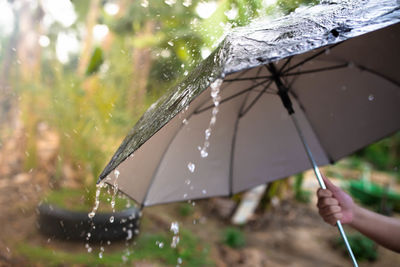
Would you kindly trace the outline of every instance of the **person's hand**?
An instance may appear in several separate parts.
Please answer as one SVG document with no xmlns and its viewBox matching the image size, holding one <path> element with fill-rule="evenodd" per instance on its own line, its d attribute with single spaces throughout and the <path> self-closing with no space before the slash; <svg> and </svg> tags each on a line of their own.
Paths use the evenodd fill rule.
<svg viewBox="0 0 400 267">
<path fill-rule="evenodd" d="M 324 190 L 320 188 L 317 192 L 318 200 L 317 206 L 319 210 L 319 213 L 324 220 L 326 222 L 334 226 L 337 220 L 341 220 L 342 224 L 347 224 L 353 222 L 354 210 L 354 203 L 351 197 L 338 187 L 337 187 L 326 178 L 324 176 L 323 178 L 326 185 L 327 189 Z"/>
</svg>

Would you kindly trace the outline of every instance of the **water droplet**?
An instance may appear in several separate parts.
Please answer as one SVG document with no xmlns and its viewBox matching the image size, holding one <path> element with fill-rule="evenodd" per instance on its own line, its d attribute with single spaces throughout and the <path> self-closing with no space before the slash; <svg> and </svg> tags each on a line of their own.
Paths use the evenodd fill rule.
<svg viewBox="0 0 400 267">
<path fill-rule="evenodd" d="M 114 221 L 114 216 L 111 216 L 109 220 L 112 224 Z"/>
<path fill-rule="evenodd" d="M 168 45 L 172 46 L 170 47 L 174 46 L 174 43 L 171 41 L 166 42 L 168 43 Z"/>
<path fill-rule="evenodd" d="M 179 223 L 177 222 L 172 222 L 170 227 L 170 231 L 172 231 L 175 235 L 179 233 Z"/>
<path fill-rule="evenodd" d="M 191 181 L 192 180 L 189 179 L 185 180 L 185 184 L 188 185 L 192 184 L 191 183 Z"/>
<path fill-rule="evenodd" d="M 149 4 L 148 0 L 142 0 L 141 2 L 141 6 L 145 8 L 146 8 L 150 5 Z"/>
<path fill-rule="evenodd" d="M 107 241 L 107 245 L 111 245 L 111 241 Z"/>
<path fill-rule="evenodd" d="M 182 4 L 183 6 L 188 7 L 192 5 L 192 0 L 184 0 Z"/>
<path fill-rule="evenodd" d="M 115 177 L 118 178 L 120 174 L 120 171 L 119 170 L 115 170 L 114 173 Z"/>
<path fill-rule="evenodd" d="M 133 235 L 133 234 L 131 229 L 128 229 L 127 231 L 127 235 L 126 240 L 128 240 L 132 239 Z"/>
<path fill-rule="evenodd" d="M 165 3 L 166 4 L 170 6 L 174 5 L 176 2 L 176 0 L 166 0 L 164 1 Z"/>
<path fill-rule="evenodd" d="M 95 211 L 94 213 L 93 211 L 89 213 L 88 216 L 91 220 L 95 215 Z"/>
<path fill-rule="evenodd" d="M 200 152 L 202 158 L 204 158 L 208 157 L 208 153 L 205 149 L 204 147 Z"/>
<path fill-rule="evenodd" d="M 189 162 L 187 166 L 190 172 L 193 173 L 195 169 L 195 164 L 191 162 Z"/>
<path fill-rule="evenodd" d="M 205 131 L 205 139 L 208 140 L 211 135 L 211 128 L 207 128 Z"/>
<path fill-rule="evenodd" d="M 214 107 L 212 111 L 212 115 L 215 116 L 217 115 L 219 111 L 218 107 Z"/>
<path fill-rule="evenodd" d="M 207 192 L 204 188 L 202 191 L 202 194 L 207 194 Z"/>
<path fill-rule="evenodd" d="M 216 122 L 216 116 L 212 116 L 210 121 L 210 125 L 214 125 Z"/>
<path fill-rule="evenodd" d="M 177 261 L 178 264 L 182 264 L 182 259 L 180 258 L 178 258 Z"/>
<path fill-rule="evenodd" d="M 374 99 L 374 95 L 372 94 L 371 93 L 368 97 L 369 102 L 370 101 L 373 101 Z"/>
<path fill-rule="evenodd" d="M 183 119 L 182 123 L 185 125 L 189 124 L 188 123 L 188 121 L 185 117 L 185 119 Z"/>
<path fill-rule="evenodd" d="M 180 240 L 179 236 L 173 236 L 172 240 L 171 245 L 172 248 L 176 248 Z"/>
</svg>

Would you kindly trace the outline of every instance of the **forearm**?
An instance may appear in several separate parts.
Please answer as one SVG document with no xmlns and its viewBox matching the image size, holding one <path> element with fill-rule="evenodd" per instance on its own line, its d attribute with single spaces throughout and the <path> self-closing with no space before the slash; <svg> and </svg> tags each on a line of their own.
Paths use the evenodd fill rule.
<svg viewBox="0 0 400 267">
<path fill-rule="evenodd" d="M 395 251 L 400 253 L 400 220 L 375 213 L 361 207 L 354 205 L 354 214 L 353 221 L 349 225 L 370 238 L 379 244 L 387 248 Z"/>
</svg>

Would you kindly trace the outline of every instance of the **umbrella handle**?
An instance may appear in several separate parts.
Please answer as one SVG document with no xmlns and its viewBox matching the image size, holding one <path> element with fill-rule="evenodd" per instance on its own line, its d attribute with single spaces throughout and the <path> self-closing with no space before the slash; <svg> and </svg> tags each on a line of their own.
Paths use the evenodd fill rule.
<svg viewBox="0 0 400 267">
<path fill-rule="evenodd" d="M 298 133 L 301 140 L 307 153 L 307 155 L 313 167 L 313 169 L 319 184 L 322 189 L 326 189 L 326 186 L 323 180 L 322 175 L 317 164 L 316 163 L 309 147 L 307 143 L 299 125 L 297 119 L 294 114 L 290 114 Z M 351 248 L 344 230 L 340 221 L 341 220 L 337 220 L 336 224 L 338 229 L 347 249 L 349 255 L 352 261 L 354 267 L 358 267 L 358 264 L 354 255 Z"/>
</svg>

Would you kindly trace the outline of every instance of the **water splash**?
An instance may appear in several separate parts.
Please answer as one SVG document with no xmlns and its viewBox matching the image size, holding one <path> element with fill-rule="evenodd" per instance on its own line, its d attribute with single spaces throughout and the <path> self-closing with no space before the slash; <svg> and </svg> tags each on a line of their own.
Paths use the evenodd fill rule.
<svg viewBox="0 0 400 267">
<path fill-rule="evenodd" d="M 100 201 L 99 198 L 101 191 L 101 189 L 105 187 L 106 186 L 104 182 L 105 181 L 101 181 L 100 183 L 96 185 L 95 202 L 95 204 L 91 212 L 88 213 L 88 217 L 91 219 L 95 216 L 96 212 L 98 209 Z"/>
<path fill-rule="evenodd" d="M 98 255 L 101 260 L 103 258 L 104 248 L 104 247 L 100 247 L 100 251 L 101 250 Z"/>
<path fill-rule="evenodd" d="M 178 256 L 177 263 L 179 267 L 182 263 L 183 262 L 181 258 L 179 257 Z"/>
<path fill-rule="evenodd" d="M 203 159 L 204 158 L 208 157 L 209 153 L 208 152 L 209 144 L 210 146 L 209 140 L 211 136 L 212 130 L 216 122 L 216 117 L 219 111 L 219 106 L 221 98 L 219 94 L 220 92 L 220 88 L 223 82 L 223 79 L 219 78 L 214 81 L 210 86 L 211 90 L 211 95 L 214 106 L 212 110 L 212 114 L 208 127 L 205 131 L 205 139 L 202 147 L 199 147 L 200 155 Z"/>
<path fill-rule="evenodd" d="M 118 178 L 120 174 L 121 173 L 117 170 L 115 170 L 114 173 L 115 177 L 113 185 L 113 193 L 111 203 L 112 212 L 115 213 L 115 199 L 118 192 Z"/>
<path fill-rule="evenodd" d="M 172 222 L 171 224 L 170 231 L 173 232 L 174 236 L 173 235 L 172 241 L 170 246 L 173 248 L 176 248 L 179 243 L 180 240 L 179 235 L 179 226 L 178 222 Z"/>
</svg>

